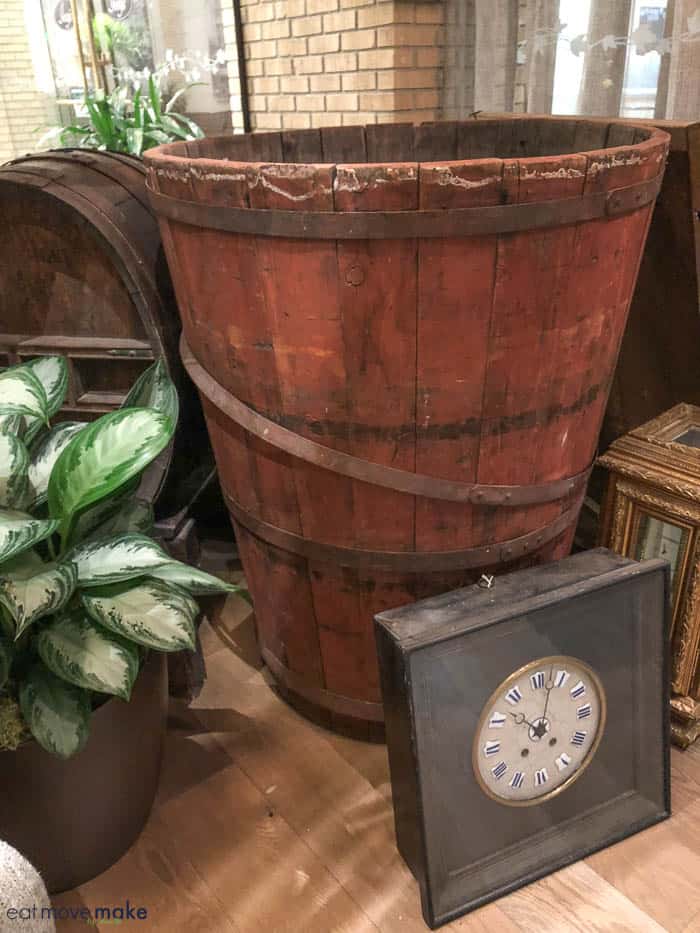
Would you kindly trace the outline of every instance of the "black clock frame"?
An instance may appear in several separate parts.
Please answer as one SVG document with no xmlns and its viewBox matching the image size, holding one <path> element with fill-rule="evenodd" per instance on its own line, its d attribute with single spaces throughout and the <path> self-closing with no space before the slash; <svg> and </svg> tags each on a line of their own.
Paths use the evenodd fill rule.
<svg viewBox="0 0 700 933">
<path fill-rule="evenodd" d="M 420 884 L 424 918 L 433 928 L 670 816 L 669 756 L 668 563 L 659 559 L 637 563 L 600 548 L 546 566 L 516 572 L 497 579 L 493 590 L 470 587 L 378 615 L 375 628 L 380 660 L 398 847 Z M 533 807 L 513 808 L 487 796 L 476 781 L 471 762 L 472 741 L 483 707 L 496 687 L 512 672 L 536 657 L 561 654 L 579 658 L 595 670 L 606 691 L 609 718 L 597 752 L 582 777 L 560 794 Z"/>
</svg>

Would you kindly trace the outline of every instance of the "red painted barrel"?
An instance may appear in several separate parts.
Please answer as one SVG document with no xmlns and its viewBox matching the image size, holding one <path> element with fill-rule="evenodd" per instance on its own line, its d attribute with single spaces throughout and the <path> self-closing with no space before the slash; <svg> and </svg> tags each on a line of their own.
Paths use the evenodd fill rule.
<svg viewBox="0 0 700 933">
<path fill-rule="evenodd" d="M 146 154 L 152 203 L 157 212 L 183 320 L 183 359 L 201 394 L 216 458 L 254 601 L 262 654 L 284 693 L 304 711 L 338 728 L 381 722 L 382 713 L 372 624 L 375 613 L 524 564 L 562 557 L 568 552 L 596 443 L 653 205 L 665 166 L 669 136 L 654 128 L 581 120 L 520 118 L 419 125 L 394 124 L 247 135 L 168 145 Z"/>
</svg>

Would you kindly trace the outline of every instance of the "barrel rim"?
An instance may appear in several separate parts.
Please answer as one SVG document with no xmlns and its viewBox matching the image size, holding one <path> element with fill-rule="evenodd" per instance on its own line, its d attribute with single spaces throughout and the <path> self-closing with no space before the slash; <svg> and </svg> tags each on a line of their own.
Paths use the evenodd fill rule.
<svg viewBox="0 0 700 933">
<path fill-rule="evenodd" d="M 327 171 L 339 168 L 361 166 L 365 169 L 392 167 L 416 170 L 420 167 L 457 169 L 484 162 L 516 164 L 526 169 L 551 159 L 560 162 L 568 158 L 585 156 L 590 159 L 613 160 L 633 150 L 648 155 L 661 144 L 668 150 L 671 139 L 670 134 L 656 126 L 642 123 L 630 123 L 619 120 L 598 120 L 582 118 L 577 123 L 608 127 L 608 136 L 612 127 L 637 131 L 644 136 L 638 141 L 613 146 L 590 149 L 576 149 L 558 154 L 542 153 L 530 156 L 493 156 L 476 158 L 404 159 L 360 161 L 354 160 L 297 162 L 289 160 L 270 159 L 214 158 L 190 153 L 189 147 L 193 144 L 183 141 L 165 144 L 146 151 L 143 155 L 144 163 L 150 170 L 158 173 L 172 171 L 179 176 L 190 173 L 205 180 L 217 180 L 216 176 L 234 177 L 248 169 L 264 166 L 281 172 L 306 169 L 310 172 Z M 282 131 L 266 132 L 260 133 L 218 135 L 195 141 L 199 145 L 206 143 L 212 150 L 247 138 L 268 139 L 280 137 Z M 535 115 L 514 115 L 513 121 L 492 118 L 457 121 L 457 125 L 482 126 L 503 125 L 509 122 L 530 123 L 544 122 L 543 117 Z M 450 124 L 456 121 L 435 121 L 430 123 L 400 124 L 415 129 Z M 573 122 L 571 117 L 549 117 L 547 125 L 565 124 Z M 395 123 L 367 124 L 372 127 L 397 127 Z M 285 131 L 288 136 L 310 132 L 307 130 Z M 318 132 L 340 129 L 337 127 L 319 127 Z M 359 131 L 368 128 L 358 126 Z"/>
</svg>

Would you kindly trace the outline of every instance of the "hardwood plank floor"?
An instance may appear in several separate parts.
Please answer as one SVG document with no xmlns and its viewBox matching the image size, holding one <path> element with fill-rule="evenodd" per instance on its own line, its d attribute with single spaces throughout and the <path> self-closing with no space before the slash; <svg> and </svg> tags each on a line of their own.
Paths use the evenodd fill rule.
<svg viewBox="0 0 700 933">
<path fill-rule="evenodd" d="M 136 845 L 112 869 L 78 889 L 54 899 L 55 907 L 111 905 L 128 901 L 148 909 L 148 921 L 127 923 L 127 927 L 170 933 L 421 933 L 427 929 L 422 920 L 417 886 L 395 848 L 387 756 L 385 746 L 359 742 L 324 731 L 301 718 L 276 695 L 256 650 L 252 617 L 242 600 L 232 596 L 201 633 L 209 672 L 203 692 L 190 709 L 173 700 L 162 777 L 154 812 Z M 443 927 L 462 933 L 571 933 L 585 931 L 700 933 L 700 747 L 672 751 L 674 817 L 667 821 Z M 85 922 L 59 921 L 59 933 L 85 931 Z"/>
</svg>

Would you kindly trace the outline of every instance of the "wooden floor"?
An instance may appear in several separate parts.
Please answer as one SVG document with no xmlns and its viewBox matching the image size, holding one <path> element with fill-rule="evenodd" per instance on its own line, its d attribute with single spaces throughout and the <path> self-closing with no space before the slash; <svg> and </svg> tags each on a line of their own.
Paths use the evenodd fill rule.
<svg viewBox="0 0 700 933">
<path fill-rule="evenodd" d="M 55 906 L 109 906 L 129 902 L 148 909 L 148 921 L 126 923 L 127 928 L 172 933 L 327 933 L 420 933 L 424 930 L 417 887 L 395 848 L 386 748 L 338 737 L 307 723 L 277 697 L 257 656 L 252 620 L 240 598 L 230 597 L 220 617 L 203 631 L 208 670 L 208 683 L 192 710 L 173 705 L 162 779 L 156 806 L 138 843 L 117 865 L 80 889 L 55 899 Z M 572 931 L 700 931 L 700 746 L 685 752 L 672 750 L 674 818 L 446 926 L 443 930 L 561 933 Z M 85 933 L 86 923 L 59 922 L 58 930 Z"/>
</svg>

